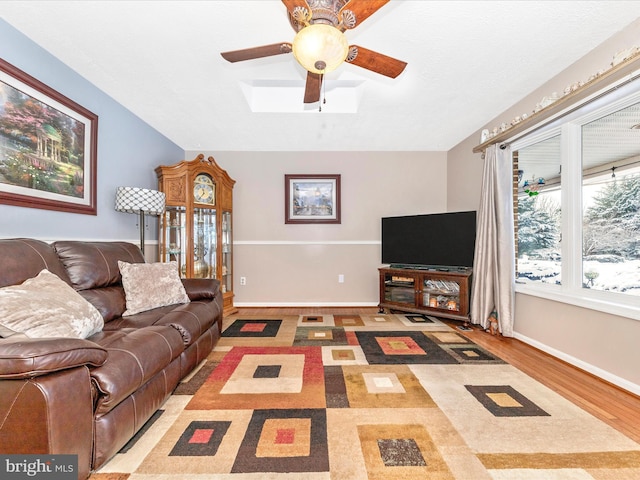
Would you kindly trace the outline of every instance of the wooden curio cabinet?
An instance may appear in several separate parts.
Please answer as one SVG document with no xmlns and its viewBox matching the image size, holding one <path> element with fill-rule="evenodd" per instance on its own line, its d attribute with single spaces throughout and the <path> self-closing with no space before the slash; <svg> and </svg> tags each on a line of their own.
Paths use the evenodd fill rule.
<svg viewBox="0 0 640 480">
<path fill-rule="evenodd" d="M 170 166 L 160 166 L 155 169 L 158 179 L 160 191 L 166 194 L 166 205 L 165 212 L 160 221 L 159 257 L 162 262 L 176 261 L 179 265 L 180 273 L 183 278 L 213 278 L 220 279 L 224 302 L 224 315 L 236 312 L 233 301 L 232 192 L 235 181 L 229 177 L 226 171 L 219 167 L 211 156 L 206 159 L 201 153 L 194 160 L 181 162 Z"/>
</svg>

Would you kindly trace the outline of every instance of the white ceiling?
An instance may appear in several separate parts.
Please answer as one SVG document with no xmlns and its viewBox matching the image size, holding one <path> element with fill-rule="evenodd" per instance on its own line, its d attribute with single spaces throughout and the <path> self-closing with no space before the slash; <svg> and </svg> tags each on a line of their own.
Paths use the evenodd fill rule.
<svg viewBox="0 0 640 480">
<path fill-rule="evenodd" d="M 231 64 L 222 59 L 220 52 L 292 40 L 294 35 L 282 1 L 5 1 L 0 2 L 0 16 L 185 150 L 238 151 L 447 151 L 515 103 L 640 16 L 640 1 L 392 1 L 346 35 L 350 42 L 408 62 L 406 70 L 394 80 L 346 63 L 326 77 L 326 103 L 320 113 L 317 104 L 304 109 L 302 99 L 306 74 L 290 54 Z"/>
</svg>

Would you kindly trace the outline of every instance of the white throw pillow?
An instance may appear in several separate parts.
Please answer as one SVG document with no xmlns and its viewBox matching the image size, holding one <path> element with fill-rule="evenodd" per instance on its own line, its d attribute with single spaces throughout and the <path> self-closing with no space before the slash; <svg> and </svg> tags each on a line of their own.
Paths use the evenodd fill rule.
<svg viewBox="0 0 640 480">
<path fill-rule="evenodd" d="M 0 288 L 0 336 L 9 336 L 14 334 L 21 333 L 31 338 L 64 337 L 71 338 L 86 338 L 102 330 L 104 323 L 103 318 L 97 309 L 70 286 L 54 274 L 45 269 L 40 272 L 37 276 L 26 280 L 20 285 L 9 286 Z"/>
<path fill-rule="evenodd" d="M 163 306 L 177 304 L 186 303 L 190 301 L 178 273 L 178 265 L 175 261 L 164 263 L 130 263 L 118 261 L 120 271 L 126 299 L 126 310 L 122 316 L 127 316 Z"/>
</svg>

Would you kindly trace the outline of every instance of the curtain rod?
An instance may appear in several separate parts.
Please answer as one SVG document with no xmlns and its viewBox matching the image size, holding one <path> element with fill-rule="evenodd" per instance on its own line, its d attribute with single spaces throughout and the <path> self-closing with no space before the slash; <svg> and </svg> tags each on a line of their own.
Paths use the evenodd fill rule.
<svg viewBox="0 0 640 480">
<path fill-rule="evenodd" d="M 587 104 L 592 102 L 616 89 L 633 81 L 640 77 L 640 54 L 637 54 L 611 68 L 574 91 L 560 98 L 553 103 L 539 111 L 534 113 L 525 119 L 481 144 L 473 148 L 473 153 L 481 153 L 489 146 L 493 144 L 500 144 L 500 149 L 507 141 L 512 141 L 519 137 L 537 130 L 556 119 L 569 114 Z"/>
</svg>

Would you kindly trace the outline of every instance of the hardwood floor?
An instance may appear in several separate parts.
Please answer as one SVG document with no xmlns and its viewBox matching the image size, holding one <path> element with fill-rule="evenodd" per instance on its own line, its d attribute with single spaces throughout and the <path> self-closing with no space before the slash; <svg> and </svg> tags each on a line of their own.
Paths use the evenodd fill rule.
<svg viewBox="0 0 640 480">
<path fill-rule="evenodd" d="M 640 397 L 624 390 L 516 339 L 494 336 L 474 326 L 471 331 L 457 331 L 492 353 L 519 369 L 640 444 Z M 243 315 L 287 315 L 332 313 L 343 314 L 373 314 L 378 312 L 377 307 L 279 307 L 253 308 L 241 307 L 237 314 Z M 460 322 L 444 321 L 452 327 L 459 326 Z"/>
</svg>

